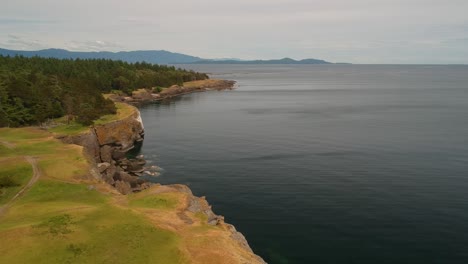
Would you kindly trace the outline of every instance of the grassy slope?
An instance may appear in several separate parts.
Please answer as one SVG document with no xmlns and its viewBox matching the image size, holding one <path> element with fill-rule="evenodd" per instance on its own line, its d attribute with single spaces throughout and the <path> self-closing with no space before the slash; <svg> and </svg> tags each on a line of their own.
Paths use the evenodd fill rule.
<svg viewBox="0 0 468 264">
<path fill-rule="evenodd" d="M 0 164 L 9 166 L 2 166 L 0 173 L 10 173 L 24 182 L 31 176 L 31 170 L 23 160 L 22 155 L 32 155 L 38 158 L 42 177 L 33 187 L 15 202 L 4 216 L 0 218 L 0 263 L 183 263 L 187 260 L 179 248 L 179 237 L 173 232 L 158 228 L 142 215 L 115 204 L 114 198 L 122 195 L 112 193 L 105 184 L 100 183 L 89 176 L 88 165 L 82 156 L 80 147 L 72 145 L 65 145 L 51 138 L 48 132 L 28 128 L 21 129 L 0 129 L 0 140 L 15 144 L 15 148 L 10 150 L 1 147 Z"/>
<path fill-rule="evenodd" d="M 7 157 L 0 159 L 0 178 L 9 177 L 15 180 L 18 185 L 13 187 L 5 188 L 0 188 L 0 206 L 12 199 L 15 194 L 28 182 L 32 175 L 32 169 L 29 163 L 25 161 L 23 157 Z M 0 157 L 3 153 L 0 149 Z"/>
<path fill-rule="evenodd" d="M 231 233 L 226 225 L 211 226 L 206 223 L 207 218 L 204 214 L 186 212 L 191 195 L 163 186 L 155 186 L 142 192 L 125 196 L 118 193 L 108 185 L 90 176 L 90 166 L 83 156 L 81 147 L 74 145 L 66 145 L 54 139 L 49 132 L 33 128 L 9 129 L 0 127 L 0 141 L 7 142 L 12 149 L 0 145 L 0 173 L 10 173 L 24 185 L 31 176 L 32 170 L 24 160 L 24 155 L 37 157 L 42 176 L 30 190 L 16 200 L 4 215 L 0 215 L 0 263 L 165 263 L 201 263 L 205 264 L 232 263 L 258 263 L 254 255 L 247 251 L 231 238 Z M 117 103 L 118 115 L 103 117 L 100 122 L 106 123 L 126 117 L 135 112 L 133 107 Z M 74 134 L 87 131 L 87 127 L 72 129 L 63 126 L 50 131 L 57 134 Z M 3 202 L 16 192 L 12 189 Z"/>
</svg>

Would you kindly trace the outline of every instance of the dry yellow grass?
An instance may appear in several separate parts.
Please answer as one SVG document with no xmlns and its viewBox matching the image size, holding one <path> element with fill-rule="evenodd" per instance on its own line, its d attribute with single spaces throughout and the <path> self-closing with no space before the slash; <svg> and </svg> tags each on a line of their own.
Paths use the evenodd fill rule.
<svg viewBox="0 0 468 264">
<path fill-rule="evenodd" d="M 93 123 L 97 125 L 104 124 L 119 120 L 124 119 L 134 114 L 137 110 L 135 107 L 128 104 L 119 102 L 115 102 L 116 107 L 117 109 L 117 113 L 115 114 L 109 115 L 105 115 L 100 118 Z"/>
<path fill-rule="evenodd" d="M 225 80 L 213 79 L 208 79 L 206 80 L 201 80 L 186 82 L 185 81 L 183 85 L 185 88 L 189 88 L 208 87 L 215 87 L 217 86 L 225 83 Z"/>
<path fill-rule="evenodd" d="M 181 237 L 181 249 L 189 258 L 191 263 L 204 264 L 233 263 L 231 264 L 244 263 L 260 263 L 257 257 L 252 253 L 246 249 L 231 237 L 232 233 L 229 229 L 228 225 L 224 223 L 214 226 L 208 225 L 206 216 L 201 213 L 194 213 L 187 211 L 191 195 L 165 186 L 155 186 L 142 192 L 129 197 L 131 205 L 136 200 L 145 203 L 154 199 L 157 201 L 164 200 L 176 201 L 176 204 L 170 203 L 163 204 L 170 204 L 170 210 L 165 206 L 145 206 L 133 207 L 133 210 L 147 217 L 155 225 L 161 228 L 170 230 Z"/>
</svg>

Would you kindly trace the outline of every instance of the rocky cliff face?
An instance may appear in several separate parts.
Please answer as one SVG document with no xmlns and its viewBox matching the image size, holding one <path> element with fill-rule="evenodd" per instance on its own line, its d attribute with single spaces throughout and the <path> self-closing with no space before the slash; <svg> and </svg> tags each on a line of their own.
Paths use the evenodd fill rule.
<svg viewBox="0 0 468 264">
<path fill-rule="evenodd" d="M 110 145 L 120 147 L 121 150 L 127 150 L 133 147 L 136 142 L 142 142 L 144 135 L 144 129 L 141 117 L 139 111 L 135 109 L 134 113 L 124 119 L 101 125 L 94 126 L 95 133 L 100 146 Z"/>
<path fill-rule="evenodd" d="M 130 160 L 126 158 L 126 153 L 131 149 L 142 142 L 144 137 L 144 127 L 138 109 L 134 108 L 133 113 L 125 118 L 115 121 L 100 125 L 96 125 L 90 129 L 87 133 L 71 136 L 58 137 L 64 142 L 83 146 L 85 153 L 95 165 L 103 180 L 117 189 L 120 193 L 127 194 L 136 191 L 140 191 L 148 187 L 150 184 L 139 177 L 145 163 L 144 159 L 138 159 Z"/>
</svg>

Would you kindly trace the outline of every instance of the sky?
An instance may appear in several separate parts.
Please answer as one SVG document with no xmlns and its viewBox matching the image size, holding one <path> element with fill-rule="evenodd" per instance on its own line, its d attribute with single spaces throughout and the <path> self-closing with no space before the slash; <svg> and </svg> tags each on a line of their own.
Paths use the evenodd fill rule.
<svg viewBox="0 0 468 264">
<path fill-rule="evenodd" d="M 167 50 L 207 58 L 274 59 L 288 57 L 298 59 L 313 58 L 336 62 L 380 64 L 468 64 L 468 0 L 234 0 L 130 0 L 1 0 L 0 17 L 0 48 L 31 50 L 50 48 L 60 48 L 76 51 Z"/>
</svg>

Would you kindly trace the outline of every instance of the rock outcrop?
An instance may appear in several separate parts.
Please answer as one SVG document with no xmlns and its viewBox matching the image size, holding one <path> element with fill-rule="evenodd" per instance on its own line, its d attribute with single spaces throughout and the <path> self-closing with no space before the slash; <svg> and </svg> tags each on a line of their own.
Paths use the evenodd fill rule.
<svg viewBox="0 0 468 264">
<path fill-rule="evenodd" d="M 186 82 L 183 86 L 175 85 L 163 90 L 159 93 L 159 99 L 161 100 L 165 99 L 169 99 L 173 97 L 195 92 L 199 92 L 211 90 L 228 90 L 233 89 L 236 82 L 228 80 L 203 80 L 199 81 Z"/>
<path fill-rule="evenodd" d="M 110 145 L 111 146 L 118 146 L 120 150 L 128 150 L 134 146 L 135 142 L 139 142 L 143 141 L 144 133 L 144 129 L 142 121 L 140 115 L 139 111 L 135 108 L 135 112 L 126 118 L 105 124 L 99 125 L 94 126 L 94 130 L 97 137 L 98 142 L 100 146 Z"/>
<path fill-rule="evenodd" d="M 220 91 L 223 90 L 230 90 L 234 89 L 235 81 L 229 80 L 208 79 L 204 80 L 186 82 L 181 86 L 177 85 L 173 85 L 167 88 L 163 88 L 162 90 L 154 88 L 155 89 L 139 89 L 132 92 L 131 96 L 121 96 L 113 94 L 108 96 L 111 100 L 119 102 L 125 102 L 135 104 L 153 101 L 157 101 L 170 99 L 174 97 L 192 93 L 196 92 L 200 92 L 214 90 Z"/>
<path fill-rule="evenodd" d="M 138 109 L 132 106 L 134 111 L 128 116 L 122 119 L 104 124 L 93 126 L 88 132 L 77 135 L 69 136 L 57 136 L 65 143 L 75 144 L 83 146 L 84 152 L 96 166 L 97 170 L 101 175 L 101 179 L 114 187 L 123 194 L 127 194 L 136 191 L 140 191 L 151 185 L 147 182 L 139 177 L 143 169 L 145 162 L 142 158 L 132 159 L 127 159 L 126 153 L 142 142 L 144 137 L 144 127 Z"/>
</svg>

